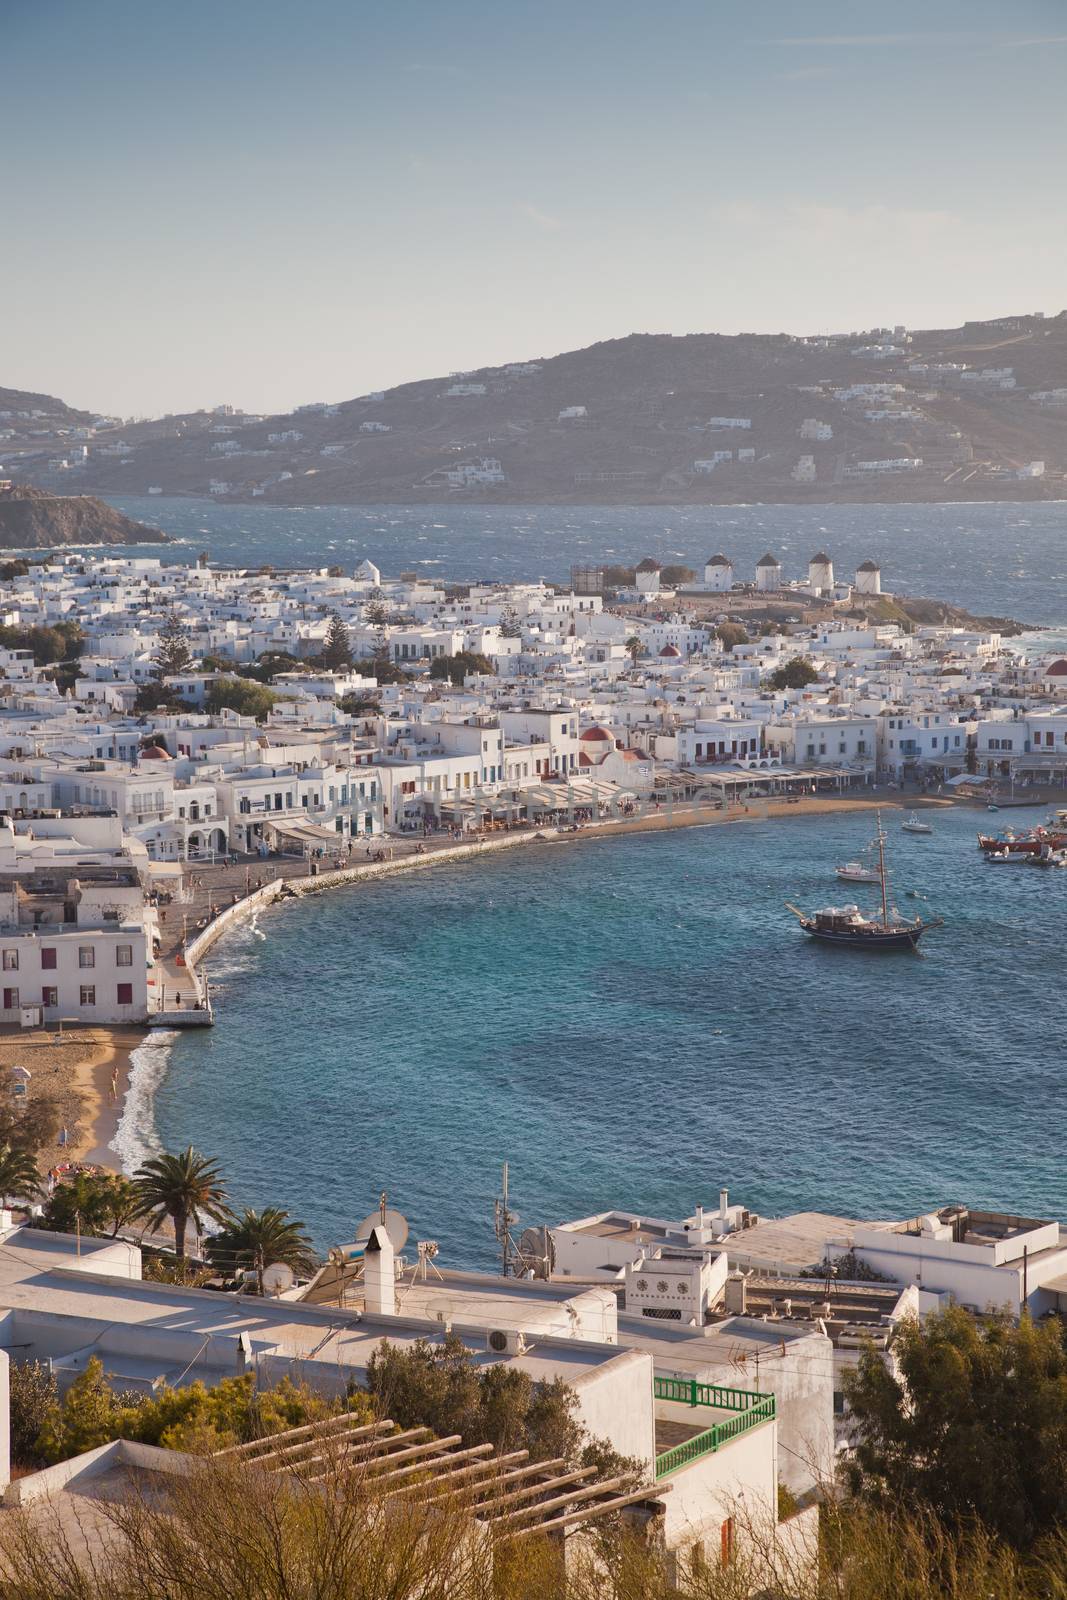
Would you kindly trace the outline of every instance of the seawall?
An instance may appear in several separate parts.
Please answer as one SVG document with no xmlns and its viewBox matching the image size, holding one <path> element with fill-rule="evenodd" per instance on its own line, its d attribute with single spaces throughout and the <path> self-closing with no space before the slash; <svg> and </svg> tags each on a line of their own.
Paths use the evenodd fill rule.
<svg viewBox="0 0 1067 1600">
<path fill-rule="evenodd" d="M 535 832 L 517 831 L 487 839 L 433 849 L 422 855 L 409 854 L 396 859 L 362 864 L 298 878 L 279 878 L 263 885 L 224 909 L 184 948 L 185 967 L 192 969 L 227 931 L 250 920 L 261 910 L 281 900 L 305 897 L 325 890 L 383 878 L 447 863 L 483 856 L 508 848 L 556 842 L 561 836 L 554 829 Z"/>
</svg>

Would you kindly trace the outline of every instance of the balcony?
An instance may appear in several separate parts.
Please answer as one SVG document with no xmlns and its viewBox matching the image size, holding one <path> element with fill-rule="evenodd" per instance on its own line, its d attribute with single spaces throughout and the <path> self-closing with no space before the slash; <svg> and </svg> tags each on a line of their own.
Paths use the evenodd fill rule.
<svg viewBox="0 0 1067 1600">
<path fill-rule="evenodd" d="M 658 1482 L 704 1456 L 713 1453 L 751 1429 L 775 1418 L 776 1404 L 774 1395 L 667 1377 L 653 1377 L 653 1400 L 671 1408 L 670 1413 L 657 1407 L 655 1477 Z M 727 1413 L 716 1421 L 709 1420 L 712 1413 Z M 683 1407 L 690 1413 L 679 1418 L 678 1409 Z"/>
</svg>

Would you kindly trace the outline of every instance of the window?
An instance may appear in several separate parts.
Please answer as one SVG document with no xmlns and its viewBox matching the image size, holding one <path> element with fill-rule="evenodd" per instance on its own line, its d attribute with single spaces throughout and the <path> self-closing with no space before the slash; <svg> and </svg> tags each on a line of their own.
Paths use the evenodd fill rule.
<svg viewBox="0 0 1067 1600">
<path fill-rule="evenodd" d="M 83 969 L 95 967 L 95 952 L 93 946 L 83 946 L 79 948 L 79 967 Z"/>
<path fill-rule="evenodd" d="M 57 951 L 55 947 L 42 947 L 41 952 L 41 966 L 43 970 L 55 970 L 57 967 Z"/>
<path fill-rule="evenodd" d="M 733 1559 L 734 1553 L 734 1519 L 730 1516 L 721 1523 L 721 1564 L 724 1568 L 729 1565 Z"/>
<path fill-rule="evenodd" d="M 117 986 L 117 1003 L 120 1005 L 131 1005 L 133 1002 L 133 987 L 131 983 L 119 983 Z"/>
<path fill-rule="evenodd" d="M 58 988 L 50 986 L 44 986 L 42 989 L 42 1005 L 45 1007 L 58 1007 Z"/>
<path fill-rule="evenodd" d="M 2 963 L 4 971 L 17 971 L 19 966 L 18 951 L 15 949 L 5 949 L 3 952 L 3 961 Z"/>
<path fill-rule="evenodd" d="M 5 1010 L 14 1010 L 19 1008 L 19 992 L 17 988 L 5 988 L 3 992 L 3 1005 Z"/>
<path fill-rule="evenodd" d="M 93 1007 L 96 1003 L 95 986 L 89 985 L 82 985 L 80 988 L 80 1004 L 84 1007 Z"/>
<path fill-rule="evenodd" d="M 132 966 L 132 945 L 126 944 L 116 946 L 116 965 L 120 967 L 128 967 Z"/>
</svg>

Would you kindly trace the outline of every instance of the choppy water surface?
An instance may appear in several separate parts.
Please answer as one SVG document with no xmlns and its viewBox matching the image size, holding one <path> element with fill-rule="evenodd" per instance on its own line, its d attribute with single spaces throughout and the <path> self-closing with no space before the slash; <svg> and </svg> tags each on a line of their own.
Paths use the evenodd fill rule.
<svg viewBox="0 0 1067 1600">
<path fill-rule="evenodd" d="M 1067 503 L 884 506 L 598 507 L 465 506 L 282 508 L 151 497 L 111 498 L 113 503 L 133 517 L 156 524 L 186 542 L 168 550 L 153 546 L 143 550 L 169 561 L 189 561 L 203 548 L 216 560 L 242 565 L 351 566 L 369 556 L 387 575 L 409 570 L 450 579 L 565 579 L 573 562 L 633 564 L 646 555 L 699 568 L 720 549 L 734 561 L 738 580 L 751 578 L 756 560 L 770 548 L 782 561 L 785 578 L 805 577 L 808 559 L 821 547 L 827 547 L 841 576 L 847 577 L 869 556 L 881 562 L 885 589 L 943 599 L 981 613 L 1004 615 L 1035 623 L 1067 623 Z"/>
<path fill-rule="evenodd" d="M 803 937 L 783 901 L 809 907 L 869 892 L 836 884 L 831 869 L 860 850 L 873 833 L 873 815 L 778 819 L 520 849 L 489 861 L 434 869 L 281 907 L 218 946 L 209 963 L 219 1011 L 214 1031 L 178 1038 L 169 1057 L 158 1048 L 138 1074 L 139 1134 L 127 1122 L 125 1156 L 133 1159 L 153 1128 L 170 1149 L 190 1140 L 220 1159 L 242 1204 L 281 1204 L 308 1221 L 320 1247 L 345 1240 L 384 1186 L 421 1236 L 439 1238 L 449 1264 L 492 1265 L 491 1201 L 506 1157 L 522 1223 L 557 1221 L 614 1204 L 682 1216 L 726 1181 L 741 1202 L 763 1212 L 812 1207 L 866 1215 L 905 1215 L 956 1199 L 1043 1215 L 1067 1215 L 1067 1081 L 1063 1068 L 1059 969 L 1067 915 L 1067 874 L 985 865 L 974 842 L 984 811 L 942 813 L 932 839 L 900 834 L 900 813 L 886 813 L 901 909 L 946 916 L 917 957 L 821 949 Z"/>
</svg>

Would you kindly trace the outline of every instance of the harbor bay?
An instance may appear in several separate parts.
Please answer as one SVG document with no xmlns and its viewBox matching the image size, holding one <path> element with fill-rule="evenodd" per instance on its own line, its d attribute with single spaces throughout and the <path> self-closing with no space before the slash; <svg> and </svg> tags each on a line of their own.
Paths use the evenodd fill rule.
<svg viewBox="0 0 1067 1600">
<path fill-rule="evenodd" d="M 917 954 L 882 956 L 817 948 L 804 937 L 783 902 L 856 901 L 871 910 L 876 887 L 834 884 L 834 867 L 861 854 L 875 830 L 874 812 L 764 820 L 552 845 L 339 890 L 266 912 L 219 944 L 207 965 L 218 1007 L 215 1029 L 143 1048 L 122 1136 L 127 1162 L 157 1138 L 169 1149 L 194 1141 L 220 1157 L 240 1193 L 285 1205 L 306 1218 L 320 1248 L 344 1239 L 382 1186 L 423 1236 L 438 1238 L 448 1264 L 490 1268 L 496 1256 L 490 1216 L 502 1160 L 511 1161 L 513 1199 L 526 1227 L 623 1203 L 656 1215 L 685 1215 L 695 1198 L 727 1182 L 745 1205 L 764 1213 L 809 1208 L 863 1216 L 904 1216 L 953 1197 L 1042 1214 L 1067 1210 L 1067 1184 L 1054 1131 L 1067 1114 L 1055 1008 L 1049 1000 L 1063 889 L 1061 874 L 989 869 L 976 846 L 983 810 L 930 807 L 931 837 L 902 833 L 907 808 L 883 811 L 894 891 L 903 912 L 946 919 Z M 1011 813 L 1020 827 L 1042 820 L 1038 809 Z"/>
</svg>

